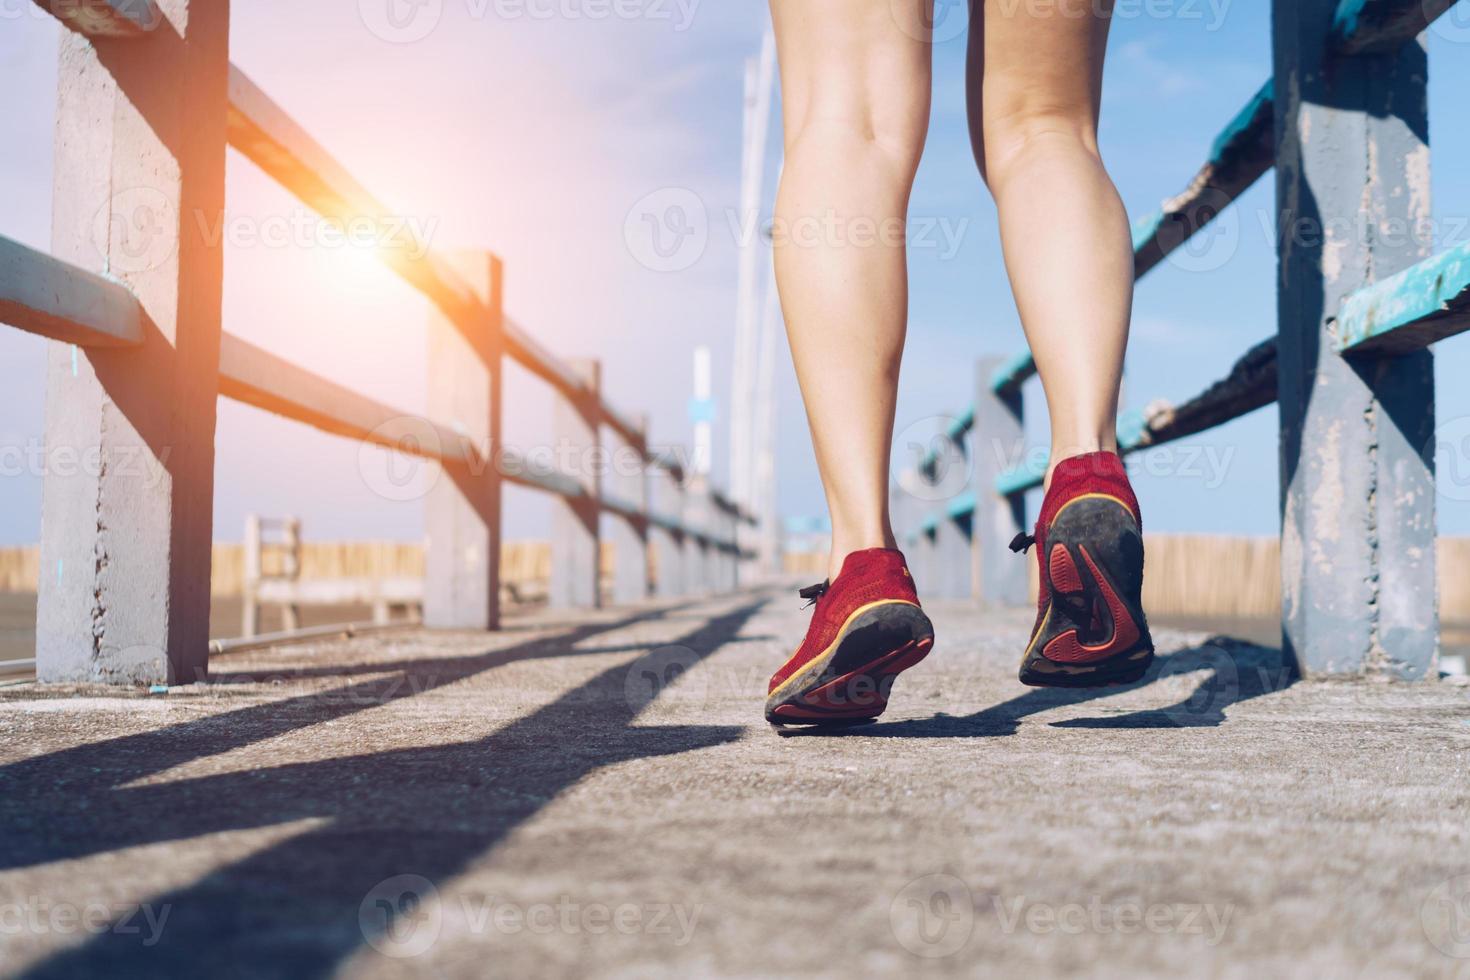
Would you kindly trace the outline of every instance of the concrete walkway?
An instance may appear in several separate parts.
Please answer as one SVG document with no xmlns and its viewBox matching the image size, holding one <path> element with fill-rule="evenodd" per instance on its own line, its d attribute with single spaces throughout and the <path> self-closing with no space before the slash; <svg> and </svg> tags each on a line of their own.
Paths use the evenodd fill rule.
<svg viewBox="0 0 1470 980">
<path fill-rule="evenodd" d="M 779 737 L 760 720 L 764 683 L 806 623 L 795 596 L 785 592 L 608 612 L 568 624 L 546 614 L 495 636 L 405 632 L 220 658 L 214 685 L 154 694 L 0 687 L 0 973 L 45 976 L 771 976 L 974 975 L 1449 976 L 1470 974 L 1470 687 L 1286 683 L 1276 651 L 1179 631 L 1160 634 L 1160 670 L 1143 685 L 1098 694 L 1028 691 L 1013 672 L 1031 617 L 933 604 L 939 642 L 928 661 L 902 678 L 885 721 L 836 737 Z"/>
</svg>

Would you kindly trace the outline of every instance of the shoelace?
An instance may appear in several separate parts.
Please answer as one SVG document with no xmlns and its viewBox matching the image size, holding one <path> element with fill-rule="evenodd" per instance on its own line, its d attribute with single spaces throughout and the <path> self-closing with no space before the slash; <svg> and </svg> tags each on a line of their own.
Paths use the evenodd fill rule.
<svg viewBox="0 0 1470 980">
<path fill-rule="evenodd" d="M 1016 553 L 1025 553 L 1030 547 L 1034 545 L 1036 540 L 1034 536 L 1022 532 L 1015 536 L 1009 545 L 1010 550 Z"/>
<path fill-rule="evenodd" d="M 830 586 L 830 580 L 803 588 L 799 590 L 799 597 L 808 600 L 807 604 L 801 608 L 808 608 L 816 604 L 817 600 L 829 590 Z"/>
</svg>

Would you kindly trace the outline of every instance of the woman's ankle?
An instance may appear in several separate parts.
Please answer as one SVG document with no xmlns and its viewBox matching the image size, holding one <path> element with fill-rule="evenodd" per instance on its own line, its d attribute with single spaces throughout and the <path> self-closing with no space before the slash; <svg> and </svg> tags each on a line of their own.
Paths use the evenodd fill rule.
<svg viewBox="0 0 1470 980">
<path fill-rule="evenodd" d="M 854 535 L 841 538 L 834 536 L 830 554 L 828 573 L 829 580 L 835 580 L 840 573 L 847 557 L 856 552 L 872 549 L 897 549 L 896 539 L 891 530 L 884 534 Z"/>
<path fill-rule="evenodd" d="M 1052 441 L 1048 465 L 1044 480 L 1043 488 L 1049 490 L 1056 467 L 1065 460 L 1076 457 L 1099 452 L 1118 453 L 1116 434 L 1109 432 L 1105 435 L 1095 435 L 1063 441 Z"/>
</svg>

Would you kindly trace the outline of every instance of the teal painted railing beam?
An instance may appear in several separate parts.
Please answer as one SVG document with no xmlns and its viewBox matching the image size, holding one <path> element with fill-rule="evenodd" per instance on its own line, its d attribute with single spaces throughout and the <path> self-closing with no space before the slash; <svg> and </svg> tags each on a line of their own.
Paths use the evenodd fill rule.
<svg viewBox="0 0 1470 980">
<path fill-rule="evenodd" d="M 964 439 L 974 424 L 975 412 L 972 404 L 945 429 L 945 438 L 952 444 L 958 444 Z M 932 448 L 924 455 L 917 469 L 922 473 L 930 469 L 937 462 L 937 448 Z"/>
<path fill-rule="evenodd" d="M 1268 80 L 1213 140 L 1207 161 L 1183 192 L 1163 202 L 1159 208 L 1133 221 L 1132 229 L 1136 278 L 1141 278 L 1204 227 L 1274 166 L 1274 80 Z M 1389 50 L 1410 40 L 1455 4 L 1455 0 L 1342 0 L 1335 15 L 1334 31 L 1341 54 Z M 1018 355 L 997 373 L 992 386 L 997 393 L 1014 388 L 1035 374 L 1035 362 L 1027 352 Z"/>
<path fill-rule="evenodd" d="M 1140 278 L 1207 225 L 1272 167 L 1274 158 L 1274 83 L 1269 79 L 1214 139 L 1205 163 L 1182 192 L 1164 201 L 1158 209 L 1134 222 L 1135 278 Z"/>
<path fill-rule="evenodd" d="M 1343 303 L 1333 325 L 1336 350 L 1341 353 L 1376 352 L 1401 353 L 1421 349 L 1438 340 L 1470 329 L 1470 243 L 1466 243 L 1350 294 Z"/>
<path fill-rule="evenodd" d="M 0 322 L 52 339 L 85 347 L 114 347 L 137 346 L 143 343 L 147 315 L 131 291 L 123 284 L 29 248 L 8 238 L 0 237 Z"/>
<path fill-rule="evenodd" d="M 976 507 L 977 501 L 975 493 L 967 491 L 953 498 L 946 509 L 947 516 L 951 519 L 958 519 L 973 513 Z"/>
<path fill-rule="evenodd" d="M 1160 445 L 1204 431 L 1239 417 L 1275 401 L 1277 381 L 1275 337 L 1251 347 L 1233 366 L 1228 374 L 1196 396 L 1177 406 L 1155 402 L 1146 412 L 1124 412 L 1118 420 L 1117 433 L 1120 452 L 1125 455 L 1148 447 Z M 996 481 L 996 491 L 1002 496 L 1013 496 L 1041 485 L 1046 467 L 1046 456 L 1038 456 L 1001 474 Z"/>
<path fill-rule="evenodd" d="M 999 395 L 1015 389 L 1036 374 L 1036 365 L 1032 353 L 1028 350 L 1017 354 L 999 367 L 992 377 L 991 384 L 992 391 Z"/>
<path fill-rule="evenodd" d="M 1132 227 L 1136 279 L 1142 277 L 1203 228 L 1271 168 L 1273 159 L 1274 85 L 1269 79 L 1214 139 L 1206 163 L 1181 193 L 1164 201 L 1158 209 L 1136 220 Z M 1017 388 L 1036 373 L 1035 362 L 1029 350 L 1016 355 L 995 372 L 991 388 L 998 394 Z"/>
<path fill-rule="evenodd" d="M 154 0 L 35 0 L 36 6 L 50 14 L 70 29 L 88 37 L 143 37 L 156 29 L 163 21 L 162 13 Z"/>
<path fill-rule="evenodd" d="M 1049 457 L 1049 453 L 1041 452 L 1028 454 L 1028 458 L 1022 463 L 1003 472 L 996 480 L 996 492 L 1003 497 L 1012 496 L 1039 487 L 1043 484 Z M 1147 424 L 1142 413 L 1134 411 L 1122 413 L 1117 421 L 1117 435 L 1120 453 L 1125 455 L 1142 446 L 1147 430 Z M 971 494 L 970 505 L 973 510 L 974 500 Z"/>
</svg>

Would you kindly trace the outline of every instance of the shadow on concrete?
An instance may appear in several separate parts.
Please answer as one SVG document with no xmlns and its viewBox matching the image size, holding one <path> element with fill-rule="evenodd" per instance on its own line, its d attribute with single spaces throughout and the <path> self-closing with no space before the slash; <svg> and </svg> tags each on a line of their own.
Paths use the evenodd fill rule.
<svg viewBox="0 0 1470 980">
<path fill-rule="evenodd" d="M 209 683 L 213 685 L 247 684 L 353 676 L 373 676 L 393 673 L 412 674 L 421 682 L 427 681 L 434 686 L 477 674 L 505 663 L 546 658 L 562 658 L 600 652 L 611 652 L 608 648 L 597 649 L 578 646 L 583 640 L 648 621 L 670 619 L 690 608 L 692 603 L 681 603 L 630 615 L 612 622 L 588 624 L 562 620 L 519 625 L 515 628 L 503 627 L 497 634 L 533 633 L 534 637 L 526 642 L 468 657 L 404 658 L 345 664 L 240 670 L 229 670 L 231 655 L 212 658 Z M 644 648 L 636 644 L 628 644 L 628 650 Z"/>
<path fill-rule="evenodd" d="M 0 769 L 0 869 L 19 869 L 130 847 L 315 818 L 324 823 L 213 872 L 197 882 L 148 901 L 170 915 L 156 945 L 145 947 L 139 934 L 108 931 L 38 964 L 24 974 L 36 977 L 266 975 L 323 976 L 331 974 L 366 941 L 378 943 L 416 925 L 418 896 L 391 881 L 406 874 L 438 882 L 455 875 L 579 780 L 603 767 L 637 759 L 682 753 L 734 741 L 744 729 L 736 726 L 633 726 L 645 698 L 629 697 L 631 663 L 615 666 L 487 737 L 467 742 L 400 748 L 158 784 L 137 782 L 174 766 L 347 716 L 527 657 L 547 656 L 589 636 L 661 615 L 656 611 L 473 657 L 402 666 L 403 675 L 264 704 L 27 760 Z M 673 641 L 703 660 L 733 638 L 761 603 L 737 607 Z"/>
<path fill-rule="evenodd" d="M 921 738 L 1000 737 L 1016 734 L 1022 719 L 1054 708 L 1091 702 L 1147 687 L 1163 679 L 1205 671 L 1209 674 L 1182 700 L 1163 707 L 1093 718 L 1073 718 L 1052 723 L 1054 727 L 1116 729 L 1215 727 L 1226 722 L 1225 709 L 1233 704 L 1285 689 L 1295 680 L 1279 650 L 1219 635 L 1198 646 L 1159 656 L 1144 678 L 1131 685 L 1079 690 L 1036 688 L 1007 701 L 967 716 L 939 714 L 927 719 L 880 723 L 843 729 L 789 729 L 788 736 Z"/>
</svg>

